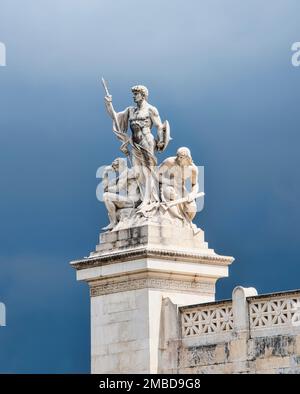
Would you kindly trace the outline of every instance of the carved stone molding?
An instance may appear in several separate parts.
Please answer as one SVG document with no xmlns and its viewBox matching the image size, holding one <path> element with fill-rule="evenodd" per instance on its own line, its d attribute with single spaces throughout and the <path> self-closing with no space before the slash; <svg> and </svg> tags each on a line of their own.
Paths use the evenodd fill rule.
<svg viewBox="0 0 300 394">
<path fill-rule="evenodd" d="M 214 294 L 215 288 L 214 283 L 204 282 L 198 282 L 175 280 L 169 279 L 147 278 L 143 278 L 139 279 L 130 279 L 125 281 L 113 282 L 98 283 L 91 286 L 90 291 L 91 297 L 101 296 L 102 295 L 121 292 L 124 291 L 136 290 L 144 288 L 161 289 L 169 290 L 193 292 L 193 293 L 198 292 L 202 294 L 207 294 L 209 295 Z"/>
<path fill-rule="evenodd" d="M 229 266 L 234 260 L 234 258 L 229 256 L 221 256 L 214 253 L 208 254 L 199 252 L 199 253 L 192 251 L 172 250 L 148 247 L 137 247 L 139 248 L 134 248 L 116 251 L 105 254 L 96 253 L 84 259 L 71 262 L 71 263 L 77 270 L 89 268 L 96 266 L 114 263 L 115 262 L 125 261 L 144 258 L 157 258 L 170 260 L 177 260 L 193 262 L 205 264 L 222 265 Z"/>
<path fill-rule="evenodd" d="M 272 298 L 258 301 L 253 301 L 249 303 L 250 325 L 251 330 L 255 330 L 264 328 L 268 328 L 280 326 L 300 326 L 300 298 L 298 294 L 298 297 L 292 297 L 276 298 Z"/>
<path fill-rule="evenodd" d="M 224 304 L 216 307 L 214 303 L 212 307 L 200 307 L 198 306 L 189 310 L 183 310 L 182 313 L 182 321 L 181 319 L 183 337 L 197 336 L 209 334 L 216 334 L 224 332 L 229 332 L 233 330 L 233 317 L 232 304 L 230 303 Z"/>
</svg>

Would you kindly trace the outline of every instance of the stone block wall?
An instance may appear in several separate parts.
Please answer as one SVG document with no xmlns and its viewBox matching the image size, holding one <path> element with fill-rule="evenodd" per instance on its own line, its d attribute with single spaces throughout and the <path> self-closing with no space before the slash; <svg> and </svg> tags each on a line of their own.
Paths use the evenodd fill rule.
<svg viewBox="0 0 300 394">
<path fill-rule="evenodd" d="M 300 373 L 300 291 L 284 292 L 258 296 L 255 289 L 251 288 L 247 289 L 238 286 L 233 292 L 232 300 L 180 307 L 177 316 L 178 329 L 177 337 L 173 334 L 168 341 L 168 347 L 161 350 L 161 372 L 180 373 L 208 374 L 212 373 L 223 374 L 243 373 L 258 374 L 262 373 L 283 374 L 289 373 L 293 374 Z M 168 360 L 173 360 L 172 364 L 168 364 Z M 178 360 L 175 366 L 174 360 Z"/>
</svg>

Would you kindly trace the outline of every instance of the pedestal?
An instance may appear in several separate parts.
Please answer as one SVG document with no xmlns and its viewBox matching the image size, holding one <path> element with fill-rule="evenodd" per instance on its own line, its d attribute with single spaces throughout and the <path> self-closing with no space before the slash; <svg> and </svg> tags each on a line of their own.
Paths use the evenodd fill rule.
<svg viewBox="0 0 300 394">
<path fill-rule="evenodd" d="M 228 276 L 228 266 L 235 260 L 231 257 L 217 255 L 204 240 L 204 233 L 200 230 L 196 235 L 191 227 L 162 226 L 146 225 L 139 227 L 100 234 L 100 242 L 95 251 L 87 258 L 72 262 L 72 266 L 77 270 L 77 280 L 86 282 L 90 285 L 91 307 L 91 343 L 92 373 L 157 373 L 160 367 L 159 362 L 160 335 L 163 323 L 161 317 L 163 299 L 167 297 L 178 306 L 215 301 L 215 283 L 220 278 Z"/>
</svg>

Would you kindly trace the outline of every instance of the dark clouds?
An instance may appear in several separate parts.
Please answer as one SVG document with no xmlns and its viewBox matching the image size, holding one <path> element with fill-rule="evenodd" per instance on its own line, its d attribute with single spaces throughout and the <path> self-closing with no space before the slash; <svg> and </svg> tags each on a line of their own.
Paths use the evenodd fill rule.
<svg viewBox="0 0 300 394">
<path fill-rule="evenodd" d="M 179 146 L 190 145 L 195 163 L 205 166 L 205 209 L 197 216 L 197 223 L 204 229 L 210 246 L 220 253 L 234 256 L 236 261 L 230 270 L 230 278 L 219 281 L 217 298 L 229 298 L 234 285 L 255 286 L 260 293 L 299 287 L 299 269 L 297 261 L 299 238 L 299 130 L 300 68 L 291 67 L 291 43 L 299 40 L 300 5 L 298 1 L 170 1 L 166 2 L 59 0 L 28 1 L 0 0 L 0 40 L 7 45 L 7 67 L 0 68 L 0 187 L 1 193 L 0 216 L 0 300 L 7 304 L 7 328 L 0 328 L 0 372 L 87 372 L 89 368 L 89 300 L 86 286 L 75 282 L 75 274 L 68 265 L 69 260 L 86 255 L 94 248 L 100 228 L 107 223 L 106 213 L 95 197 L 97 168 L 119 155 L 119 144 L 112 135 L 110 122 L 103 108 L 100 78 L 103 74 L 109 82 L 116 108 L 123 108 L 131 102 L 129 87 L 138 83 L 144 83 L 150 89 L 150 100 L 171 123 L 173 139 L 166 154 L 173 155 Z"/>
</svg>

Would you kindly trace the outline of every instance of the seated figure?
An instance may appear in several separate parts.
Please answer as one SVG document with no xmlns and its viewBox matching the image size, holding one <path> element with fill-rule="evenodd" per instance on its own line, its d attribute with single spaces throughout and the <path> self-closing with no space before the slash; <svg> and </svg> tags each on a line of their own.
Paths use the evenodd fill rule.
<svg viewBox="0 0 300 394">
<path fill-rule="evenodd" d="M 112 230 L 121 221 L 133 214 L 137 205 L 140 203 L 140 193 L 135 173 L 134 168 L 128 168 L 125 163 L 127 159 L 116 158 L 110 166 L 106 167 L 103 178 L 104 190 L 103 200 L 108 211 L 108 214 L 110 221 L 109 225 L 103 228 L 103 230 Z M 115 176 L 113 179 L 109 179 L 109 173 L 113 172 Z"/>
<path fill-rule="evenodd" d="M 199 188 L 198 179 L 198 170 L 193 162 L 190 150 L 186 147 L 182 147 L 177 150 L 176 156 L 165 159 L 159 168 L 159 172 L 160 196 L 162 203 L 165 203 L 171 216 L 180 219 L 184 222 L 191 223 L 196 214 L 197 210 L 195 199 L 197 198 Z M 188 182 L 190 185 L 190 192 L 188 189 Z"/>
</svg>

